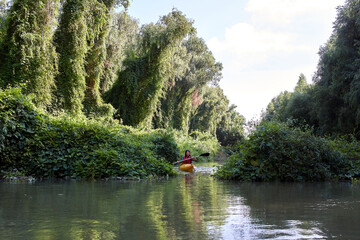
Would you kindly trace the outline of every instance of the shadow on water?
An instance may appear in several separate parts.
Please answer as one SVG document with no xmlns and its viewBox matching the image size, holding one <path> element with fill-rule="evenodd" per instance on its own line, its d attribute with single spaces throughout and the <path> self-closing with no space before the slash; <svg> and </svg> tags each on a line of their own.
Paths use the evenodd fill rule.
<svg viewBox="0 0 360 240">
<path fill-rule="evenodd" d="M 201 171 L 192 175 L 182 175 L 168 180 L 131 182 L 72 182 L 21 184 L 0 183 L 0 239 L 317 239 L 332 238 L 357 239 L 360 234 L 360 230 L 357 225 L 360 221 L 360 187 L 346 183 L 240 183 L 219 181 Z"/>
</svg>

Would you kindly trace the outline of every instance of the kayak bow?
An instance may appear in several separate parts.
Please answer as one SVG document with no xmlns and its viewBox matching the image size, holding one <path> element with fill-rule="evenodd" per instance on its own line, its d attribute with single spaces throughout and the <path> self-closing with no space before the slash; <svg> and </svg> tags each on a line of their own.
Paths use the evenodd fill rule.
<svg viewBox="0 0 360 240">
<path fill-rule="evenodd" d="M 182 164 L 179 166 L 179 170 L 187 172 L 193 172 L 194 168 L 194 165 L 192 164 Z"/>
</svg>

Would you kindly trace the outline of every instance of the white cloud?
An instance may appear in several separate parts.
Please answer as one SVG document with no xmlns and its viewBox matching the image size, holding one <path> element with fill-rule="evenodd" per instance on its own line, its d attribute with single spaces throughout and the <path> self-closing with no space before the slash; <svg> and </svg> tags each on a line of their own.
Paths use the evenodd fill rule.
<svg viewBox="0 0 360 240">
<path fill-rule="evenodd" d="M 230 101 L 238 106 L 238 111 L 248 119 L 252 118 L 255 114 L 259 115 L 262 109 L 266 107 L 270 100 L 282 91 L 293 89 L 300 73 L 304 73 L 308 78 L 308 82 L 311 82 L 311 75 L 315 71 L 318 59 L 317 52 L 320 46 L 325 43 L 330 36 L 332 29 L 332 24 L 336 16 L 336 6 L 344 4 L 345 0 L 249 0 L 246 9 L 250 16 L 250 22 L 241 22 L 226 28 L 224 36 L 211 39 L 207 42 L 209 48 L 214 54 L 217 60 L 223 63 L 224 68 L 223 73 L 224 77 L 220 84 Z"/>
<path fill-rule="evenodd" d="M 277 24 L 289 24 L 293 21 L 298 17 L 311 14 L 315 14 L 317 17 L 324 18 L 328 19 L 333 16 L 335 11 L 335 7 L 344 4 L 344 0 L 250 0 L 247 5 L 246 10 L 247 11 L 253 14 L 252 17 L 253 22 L 269 22 Z"/>
<path fill-rule="evenodd" d="M 275 97 L 283 91 L 293 91 L 294 88 L 300 73 L 304 73 L 309 83 L 311 79 L 314 67 L 310 65 L 311 66 L 300 66 L 295 68 L 283 70 L 250 71 L 232 71 L 228 69 L 224 73 L 224 78 L 231 79 L 231 81 L 221 81 L 220 86 L 224 89 L 226 96 L 232 101 L 230 102 L 237 105 L 237 111 L 245 116 L 247 120 L 260 116 L 261 110 L 265 110 L 271 99 Z"/>
<path fill-rule="evenodd" d="M 259 29 L 250 24 L 244 23 L 239 23 L 225 30 L 225 40 L 222 41 L 216 38 L 211 39 L 207 43 L 210 49 L 216 54 L 229 53 L 233 54 L 236 58 L 233 63 L 232 67 L 246 68 L 247 67 L 264 62 L 273 54 L 288 54 L 297 51 L 313 51 L 314 49 L 309 46 L 294 43 L 297 37 L 295 33 L 274 32 L 267 30 Z"/>
</svg>

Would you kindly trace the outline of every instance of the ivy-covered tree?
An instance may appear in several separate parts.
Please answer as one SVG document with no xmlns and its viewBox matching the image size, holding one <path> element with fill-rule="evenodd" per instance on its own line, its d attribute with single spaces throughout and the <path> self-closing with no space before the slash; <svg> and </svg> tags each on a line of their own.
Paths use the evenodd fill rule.
<svg viewBox="0 0 360 240">
<path fill-rule="evenodd" d="M 203 101 L 197 109 L 191 118 L 190 123 L 190 131 L 196 131 L 207 132 L 216 137 L 216 132 L 218 125 L 229 108 L 229 101 L 224 94 L 222 89 L 218 86 L 214 87 L 207 86 L 204 90 Z"/>
<path fill-rule="evenodd" d="M 7 1 L 5 0 L 0 0 L 0 88 L 5 86 L 6 84 L 5 82 L 6 76 L 4 76 L 4 71 L 6 71 L 6 60 L 7 52 L 5 52 L 6 47 L 5 46 L 6 26 L 6 19 L 8 19 L 9 11 L 9 6 Z"/>
<path fill-rule="evenodd" d="M 122 68 L 122 63 L 126 56 L 132 48 L 136 45 L 139 35 L 139 28 L 137 20 L 132 18 L 124 11 L 119 13 L 115 12 L 112 13 L 110 30 L 106 44 L 106 58 L 104 64 L 104 69 L 101 77 L 100 84 L 100 90 L 101 94 L 109 90 L 117 78 L 117 74 Z"/>
<path fill-rule="evenodd" d="M 57 70 L 57 55 L 52 41 L 57 18 L 60 0 L 15 0 L 11 6 L 7 22 L 5 27 L 6 31 L 2 33 L 3 40 L 1 45 L 0 56 L 0 62 L 1 82 L 2 86 L 10 85 L 11 86 L 22 86 L 24 94 L 29 94 L 33 96 L 34 101 L 37 105 L 48 106 L 52 100 L 52 91 L 55 86 L 54 80 Z"/>
<path fill-rule="evenodd" d="M 178 48 L 185 37 L 194 30 L 192 26 L 192 21 L 188 20 L 180 11 L 174 10 L 171 13 L 161 18 L 157 24 L 151 24 L 143 26 L 140 31 L 140 40 L 137 48 L 133 49 L 133 52 L 125 60 L 123 64 L 124 70 L 120 72 L 118 78 L 110 90 L 105 93 L 105 99 L 117 109 L 116 117 L 121 118 L 124 124 L 134 126 L 150 127 L 152 118 L 165 84 L 169 77 L 169 68 L 171 68 L 171 60 L 176 48 Z"/>
<path fill-rule="evenodd" d="M 57 94 L 58 98 L 57 106 L 73 114 L 79 114 L 83 112 L 87 115 L 108 115 L 112 113 L 112 106 L 104 104 L 100 94 L 100 80 L 103 74 L 105 68 L 106 54 L 106 44 L 111 24 L 110 17 L 110 13 L 114 6 L 123 5 L 126 9 L 130 1 L 124 0 L 120 1 L 116 0 L 66 0 L 63 6 L 63 12 L 61 16 L 60 23 L 56 36 L 57 49 L 60 55 L 59 64 L 59 74 L 57 78 L 56 84 L 58 88 Z"/>
<path fill-rule="evenodd" d="M 170 127 L 188 132 L 189 128 L 189 123 L 192 112 L 198 107 L 202 100 L 201 96 L 202 88 L 206 86 L 209 82 L 215 85 L 220 81 L 222 67 L 221 63 L 217 62 L 208 48 L 204 40 L 193 35 L 191 37 L 183 42 L 182 47 L 175 57 L 175 63 L 179 62 L 177 69 L 177 74 L 171 79 L 169 79 L 169 84 L 161 101 L 161 105 L 154 119 L 154 123 L 158 125 L 157 127 Z"/>
<path fill-rule="evenodd" d="M 88 1 L 89 8 L 86 15 L 87 35 L 87 51 L 85 57 L 85 69 L 86 73 L 85 77 L 86 85 L 85 94 L 83 103 L 84 107 L 84 113 L 87 115 L 97 115 L 99 116 L 112 114 L 113 110 L 111 106 L 107 104 L 104 104 L 100 94 L 100 79 L 104 71 L 106 58 L 106 40 L 107 40 L 110 28 L 110 12 L 116 1 L 91 0 L 93 1 Z"/>
</svg>

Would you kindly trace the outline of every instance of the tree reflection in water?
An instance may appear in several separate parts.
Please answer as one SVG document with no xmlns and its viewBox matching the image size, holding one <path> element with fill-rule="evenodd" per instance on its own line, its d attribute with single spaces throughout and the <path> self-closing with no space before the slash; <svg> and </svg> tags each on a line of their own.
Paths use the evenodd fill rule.
<svg viewBox="0 0 360 240">
<path fill-rule="evenodd" d="M 239 183 L 218 181 L 210 176 L 186 175 L 161 181 L 121 182 L 73 182 L 22 184 L 0 183 L 0 239 L 133 239 L 300 239 L 333 238 L 356 239 L 360 232 L 355 223 L 360 222 L 360 186 L 341 183 L 306 183 L 302 184 L 276 183 Z"/>
</svg>

